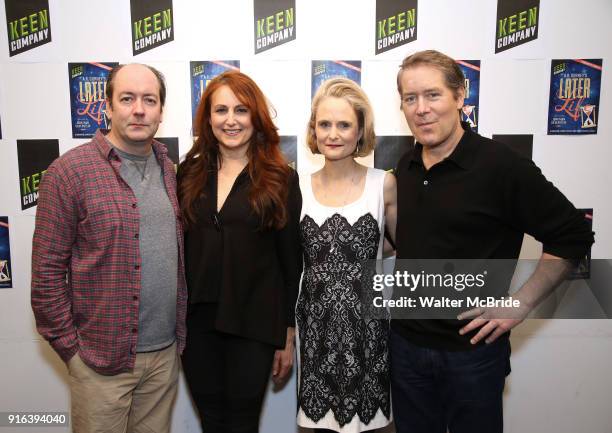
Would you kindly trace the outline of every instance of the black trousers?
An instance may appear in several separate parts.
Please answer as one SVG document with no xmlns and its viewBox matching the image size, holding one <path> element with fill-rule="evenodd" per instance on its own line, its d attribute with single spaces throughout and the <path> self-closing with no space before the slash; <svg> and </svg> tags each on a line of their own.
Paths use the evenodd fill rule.
<svg viewBox="0 0 612 433">
<path fill-rule="evenodd" d="M 275 346 L 219 332 L 214 329 L 214 311 L 209 315 L 210 310 L 195 308 L 187 317 L 187 343 L 182 358 L 183 368 L 192 397 L 199 413 L 203 433 L 257 433 L 259 429 L 260 412 L 269 380 L 275 350 Z"/>
</svg>

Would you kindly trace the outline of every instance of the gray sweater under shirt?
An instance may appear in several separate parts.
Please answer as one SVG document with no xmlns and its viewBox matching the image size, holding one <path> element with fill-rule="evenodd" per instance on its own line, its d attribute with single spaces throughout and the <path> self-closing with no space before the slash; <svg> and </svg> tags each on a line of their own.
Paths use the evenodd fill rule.
<svg viewBox="0 0 612 433">
<path fill-rule="evenodd" d="M 120 169 L 121 176 L 130 187 L 137 198 L 140 217 L 139 239 L 141 259 L 141 288 L 139 308 L 137 352 L 148 352 L 162 349 L 173 343 L 175 339 L 177 293 L 178 251 L 176 232 L 176 217 L 165 188 L 162 172 L 153 151 L 147 156 L 131 155 L 114 147 L 122 162 Z"/>
</svg>

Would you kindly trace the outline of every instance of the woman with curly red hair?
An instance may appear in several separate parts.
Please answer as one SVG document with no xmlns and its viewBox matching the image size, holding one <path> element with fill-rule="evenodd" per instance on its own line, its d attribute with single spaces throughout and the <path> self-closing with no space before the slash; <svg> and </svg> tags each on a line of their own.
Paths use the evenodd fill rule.
<svg viewBox="0 0 612 433">
<path fill-rule="evenodd" d="M 262 403 L 271 369 L 275 380 L 282 380 L 289 372 L 293 363 L 294 310 L 302 264 L 298 227 L 301 208 L 301 198 L 297 175 L 288 165 L 280 149 L 280 140 L 263 93 L 252 79 L 240 72 L 230 71 L 214 78 L 203 93 L 194 123 L 196 140 L 179 169 L 178 193 L 186 228 L 185 243 L 185 259 L 189 298 L 187 347 L 183 355 L 183 366 L 191 393 L 198 410 L 204 432 L 257 432 Z"/>
</svg>

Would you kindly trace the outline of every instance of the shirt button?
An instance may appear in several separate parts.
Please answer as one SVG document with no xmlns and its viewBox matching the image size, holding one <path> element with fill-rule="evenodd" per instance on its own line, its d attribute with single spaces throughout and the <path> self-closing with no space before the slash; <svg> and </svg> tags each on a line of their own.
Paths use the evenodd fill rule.
<svg viewBox="0 0 612 433">
<path fill-rule="evenodd" d="M 138 264 L 134 266 L 134 269 L 138 270 L 139 268 L 140 270 L 140 264 L 139 266 Z"/>
<path fill-rule="evenodd" d="M 133 328 L 132 330 L 132 334 L 133 332 L 134 334 L 138 332 L 139 331 L 135 328 Z"/>
<path fill-rule="evenodd" d="M 138 207 L 137 206 L 137 204 L 136 203 L 132 203 L 131 207 L 134 208 Z"/>
<path fill-rule="evenodd" d="M 134 301 L 138 300 L 138 296 L 136 295 L 134 295 L 133 298 L 133 300 L 136 300 Z"/>
<path fill-rule="evenodd" d="M 429 180 L 424 180 L 423 185 L 427 186 L 429 182 L 427 181 Z"/>
<path fill-rule="evenodd" d="M 139 235 L 137 232 L 134 236 L 135 239 L 139 239 Z"/>
</svg>

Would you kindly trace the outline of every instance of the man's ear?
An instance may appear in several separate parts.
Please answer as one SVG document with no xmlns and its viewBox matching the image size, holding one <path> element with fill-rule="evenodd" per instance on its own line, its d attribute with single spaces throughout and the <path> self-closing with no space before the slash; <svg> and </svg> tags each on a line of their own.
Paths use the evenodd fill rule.
<svg viewBox="0 0 612 433">
<path fill-rule="evenodd" d="M 456 93 L 457 109 L 461 109 L 463 107 L 465 98 L 465 89 L 463 88 L 459 88 Z"/>
</svg>

